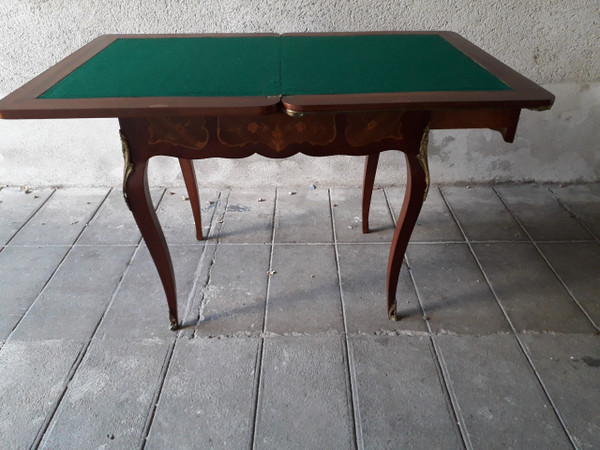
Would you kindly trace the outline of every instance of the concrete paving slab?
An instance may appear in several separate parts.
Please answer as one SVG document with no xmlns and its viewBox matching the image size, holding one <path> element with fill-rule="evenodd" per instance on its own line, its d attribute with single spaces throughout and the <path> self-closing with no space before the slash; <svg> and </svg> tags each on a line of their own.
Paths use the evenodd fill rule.
<svg viewBox="0 0 600 450">
<path fill-rule="evenodd" d="M 88 227 L 86 227 L 77 243 L 79 245 L 136 245 L 141 236 L 132 214 L 124 201 L 121 189 L 113 189 L 104 202 L 98 212 L 93 218 Z M 154 204 L 158 203 L 164 191 L 164 188 L 151 189 L 151 194 Z"/>
<path fill-rule="evenodd" d="M 532 358 L 535 367 L 576 445 L 582 449 L 600 449 L 600 336 L 527 334 L 521 336 Z"/>
<path fill-rule="evenodd" d="M 270 288 L 267 303 L 267 312 L 266 327 L 267 331 L 280 334 L 287 333 L 307 333 L 342 332 L 344 328 L 341 306 L 341 302 L 334 247 L 330 245 L 292 245 L 280 244 L 275 246 L 273 253 L 272 269 L 275 273 L 270 276 Z"/>
<path fill-rule="evenodd" d="M 441 188 L 443 195 L 448 202 L 468 239 L 472 241 L 493 241 L 497 240 L 520 241 L 529 240 L 526 234 L 507 209 L 491 187 L 484 186 L 462 187 L 453 187 L 449 186 Z"/>
<path fill-rule="evenodd" d="M 0 244 L 4 246 L 13 236 L 17 232 L 48 198 L 54 191 L 54 189 L 48 188 L 26 190 L 14 187 L 7 187 L 0 190 Z"/>
<path fill-rule="evenodd" d="M 167 339 L 173 336 L 174 332 L 169 329 L 168 308 L 164 291 L 154 264 L 145 246 L 141 246 L 134 258 L 113 301 L 97 331 L 96 335 L 100 338 L 111 338 L 142 339 L 156 337 Z M 180 320 L 180 324 L 184 318 L 188 298 L 193 285 L 196 271 L 203 249 L 200 245 L 178 246 L 173 244 L 170 248 L 176 275 L 176 282 Z"/>
<path fill-rule="evenodd" d="M 560 240 L 586 240 L 593 239 L 592 235 L 582 227 L 575 217 L 559 204 L 547 187 L 538 185 L 512 185 L 510 186 L 501 186 L 495 188 L 509 208 L 522 224 L 535 241 Z"/>
<path fill-rule="evenodd" d="M 490 281 L 495 292 L 513 324 L 518 331 L 540 331 L 564 333 L 591 333 L 595 331 L 591 324 L 561 284 L 532 244 L 498 243 L 494 244 L 474 244 L 473 249 Z"/>
<path fill-rule="evenodd" d="M 108 188 L 66 188 L 64 189 L 57 189 L 50 199 L 41 207 L 35 215 L 19 232 L 10 243 L 10 245 L 69 245 L 74 242 L 96 212 L 108 193 Z"/>
<path fill-rule="evenodd" d="M 14 331 L 12 338 L 20 340 L 63 339 L 85 339 L 90 337 L 110 302 L 134 250 L 133 247 L 85 246 L 83 247 L 74 247 L 45 289 L 28 311 Z"/>
<path fill-rule="evenodd" d="M 387 300 L 386 287 L 388 252 L 389 248 L 384 244 L 339 244 L 338 250 L 346 324 L 348 333 L 383 334 L 403 333 L 405 331 L 416 331 L 425 332 L 427 329 L 408 269 L 404 263 L 401 271 L 397 294 L 397 312 L 404 316 L 400 321 L 393 321 L 387 318 Z"/>
<path fill-rule="evenodd" d="M 474 448 L 530 448 L 561 449 L 570 448 L 570 442 L 525 357 L 522 353 L 514 336 L 506 333 L 486 336 L 437 336 L 433 338 L 437 344 L 449 377 L 449 385 L 456 407 L 465 430 L 464 434 Z"/>
<path fill-rule="evenodd" d="M 198 324 L 195 331 L 197 336 L 208 336 L 231 335 L 250 333 L 261 333 L 263 329 L 269 265 L 271 245 L 233 245 L 218 245 L 210 268 L 208 284 L 202 289 L 203 301 L 201 307 L 201 320 Z"/>
<path fill-rule="evenodd" d="M 481 334 L 509 331 L 510 327 L 466 244 L 410 244 L 407 252 L 408 258 L 422 302 L 432 330 L 440 333 Z"/>
<path fill-rule="evenodd" d="M 172 362 L 164 384 L 157 410 L 150 431 L 146 448 L 157 448 L 196 449 L 217 448 L 230 449 L 251 447 L 256 389 L 256 368 L 259 339 L 216 339 L 197 338 L 179 340 L 173 355 Z"/>
<path fill-rule="evenodd" d="M 462 448 L 462 441 L 451 408 L 439 376 L 429 337 L 395 336 L 379 336 L 374 338 L 360 337 L 352 337 L 350 341 L 354 367 L 355 392 L 358 392 L 358 399 L 364 448 L 391 449 L 435 449 Z"/>
<path fill-rule="evenodd" d="M 277 198 L 275 242 L 284 243 L 326 243 L 333 242 L 333 238 L 331 212 L 329 200 L 329 191 L 324 189 L 308 190 L 299 190 L 279 189 Z"/>
<path fill-rule="evenodd" d="M 10 333 L 35 300 L 69 249 L 67 246 L 33 247 L 14 246 L 16 247 L 6 247 L 0 254 L 0 304 L 0 340 L 7 338 Z"/>
<path fill-rule="evenodd" d="M 369 223 L 370 232 L 366 234 L 362 234 L 362 214 L 361 210 L 362 200 L 362 189 L 331 189 L 331 200 L 333 208 L 335 232 L 337 241 L 346 243 L 361 242 L 391 242 L 394 230 L 394 225 L 383 190 L 377 189 L 373 191 L 371 203 Z"/>
<path fill-rule="evenodd" d="M 597 239 L 600 239 L 600 183 L 593 184 L 564 186 L 558 187 L 552 186 L 550 189 L 566 207 L 574 213 L 595 235 Z"/>
<path fill-rule="evenodd" d="M 464 238 L 436 186 L 432 186 L 424 203 L 418 219 L 411 237 L 411 242 L 452 241 L 464 241 Z M 398 220 L 401 211 L 405 189 L 403 188 L 386 188 L 386 192 L 393 212 L 394 217 Z"/>
<path fill-rule="evenodd" d="M 542 243 L 538 245 L 542 252 L 577 301 L 598 327 L 600 326 L 600 244 L 596 243 Z"/>
<path fill-rule="evenodd" d="M 27 342 L 11 340 L 5 343 L 0 352 L 0 433 L 0 447 L 5 449 L 28 448 L 34 443 L 49 414 L 54 410 L 56 403 L 63 392 L 73 365 L 77 359 L 82 347 L 82 343 L 68 340 L 34 341 Z"/>
<path fill-rule="evenodd" d="M 221 220 L 220 229 L 211 230 L 211 238 L 218 238 L 219 242 L 228 243 L 258 243 L 263 244 L 272 242 L 274 209 L 276 192 L 271 189 L 260 189 L 262 190 L 245 191 L 237 190 L 220 194 L 223 202 L 228 194 L 226 210 L 224 216 L 215 220 Z"/>
<path fill-rule="evenodd" d="M 204 242 L 196 240 L 195 224 L 191 207 L 186 190 L 183 186 L 178 188 L 168 188 L 157 210 L 157 214 L 168 244 L 173 245 L 177 244 L 188 245 L 201 244 Z M 217 191 L 202 189 L 199 192 L 203 230 L 203 235 L 205 239 L 208 234 L 206 226 L 211 225 L 212 215 L 216 206 L 219 195 Z"/>
<path fill-rule="evenodd" d="M 256 449 L 302 449 L 311 448 L 318 449 L 335 448 L 346 449 L 355 447 L 353 418 L 346 366 L 344 346 L 342 338 L 330 337 L 301 336 L 303 337 L 281 337 L 265 339 L 260 394 L 258 404 L 256 434 L 254 444 Z"/>
<path fill-rule="evenodd" d="M 154 399 L 161 382 L 161 372 L 170 342 L 156 339 L 139 341 L 112 339 L 99 340 L 95 338 L 90 346 L 55 414 L 41 443 L 40 448 L 139 448 L 144 442 L 144 432 L 146 420 L 152 411 Z"/>
</svg>

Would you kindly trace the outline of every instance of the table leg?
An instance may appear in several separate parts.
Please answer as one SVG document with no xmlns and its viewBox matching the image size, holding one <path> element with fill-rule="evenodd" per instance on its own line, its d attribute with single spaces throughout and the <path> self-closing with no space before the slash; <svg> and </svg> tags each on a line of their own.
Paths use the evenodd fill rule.
<svg viewBox="0 0 600 450">
<path fill-rule="evenodd" d="M 167 298 L 171 329 L 177 329 L 178 320 L 176 290 L 174 272 L 171 258 L 165 238 L 154 208 L 148 186 L 147 174 L 148 158 L 136 155 L 131 152 L 125 136 L 122 134 L 123 151 L 125 162 L 125 171 L 123 183 L 123 190 L 125 199 L 132 213 L 157 269 Z"/>
<path fill-rule="evenodd" d="M 369 214 L 373 188 L 380 153 L 375 153 L 366 156 L 363 185 L 362 198 L 362 232 L 366 234 L 369 232 Z"/>
<path fill-rule="evenodd" d="M 388 264 L 387 281 L 387 299 L 388 315 L 390 319 L 397 320 L 401 318 L 396 309 L 396 294 L 400 271 L 409 240 L 428 192 L 429 184 L 429 173 L 427 160 L 428 126 L 423 133 L 418 154 L 410 153 L 405 154 L 407 169 L 407 184 L 401 212 L 395 230 L 391 246 Z"/>
<path fill-rule="evenodd" d="M 201 213 L 197 182 L 192 160 L 182 158 L 178 158 L 188 194 L 188 197 L 190 202 L 195 223 L 196 235 L 197 240 L 203 240 L 202 230 Z"/>
</svg>

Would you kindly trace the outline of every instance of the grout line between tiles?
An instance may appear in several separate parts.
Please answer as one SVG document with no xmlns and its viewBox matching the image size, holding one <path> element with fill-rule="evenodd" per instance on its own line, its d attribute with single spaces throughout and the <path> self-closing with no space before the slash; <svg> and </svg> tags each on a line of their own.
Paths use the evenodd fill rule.
<svg viewBox="0 0 600 450">
<path fill-rule="evenodd" d="M 111 296 L 111 299 L 107 305 L 102 315 L 98 321 L 91 334 L 86 340 L 79 354 L 70 371 L 63 389 L 58 398 L 55 402 L 49 415 L 47 415 L 43 426 L 38 432 L 37 436 L 32 448 L 37 448 L 41 443 L 47 432 L 51 430 L 52 421 L 62 401 L 77 370 L 87 355 L 87 352 L 95 335 L 107 312 L 113 303 L 118 292 L 141 245 L 141 237 L 137 245 L 127 263 L 124 271 Z"/>
<path fill-rule="evenodd" d="M 67 258 L 71 253 L 77 242 L 81 237 L 88 225 L 99 211 L 103 204 L 107 199 L 110 193 L 110 189 L 94 212 L 74 240 L 69 246 L 65 245 L 68 249 L 61 259 L 40 290 L 33 302 L 28 306 L 26 311 L 21 316 L 19 320 L 15 324 L 5 339 L 8 341 L 24 318 L 29 312 L 31 309 L 37 302 L 64 263 Z"/>
<path fill-rule="evenodd" d="M 364 450 L 364 444 L 362 430 L 362 425 L 359 400 L 358 394 L 353 354 L 348 338 L 348 331 L 346 311 L 342 286 L 342 281 L 341 272 L 337 242 L 337 235 L 335 225 L 335 221 L 331 196 L 331 191 L 329 188 L 328 193 L 332 224 L 332 234 L 334 247 L 336 270 L 338 281 L 338 285 L 343 324 L 343 345 L 346 353 L 345 357 L 347 369 L 347 393 L 352 414 L 354 425 L 353 429 L 354 433 L 354 441 L 355 447 L 359 450 Z"/>
<path fill-rule="evenodd" d="M 572 215 L 578 222 L 590 235 L 594 237 L 596 242 L 600 242 L 600 236 L 597 236 L 593 231 L 566 203 L 561 200 L 559 196 L 551 187 L 546 185 L 545 187 L 551 192 L 554 198 L 559 204 L 564 209 Z"/>
<path fill-rule="evenodd" d="M 53 189 L 46 199 L 36 208 L 20 227 L 16 230 L 8 241 L 4 243 L 2 248 L 0 248 L 0 252 L 11 243 L 11 242 L 17 235 L 32 219 L 39 211 L 50 199 L 56 191 L 56 189 Z"/>
<path fill-rule="evenodd" d="M 37 432 L 36 438 L 31 447 L 38 448 L 41 444 L 48 430 L 51 430 L 52 422 L 59 408 L 72 380 L 81 364 L 87 356 L 87 352 L 95 335 L 112 304 L 122 284 L 135 256 L 140 248 L 142 239 L 141 235 L 138 243 L 134 250 L 125 267 L 123 274 L 119 280 L 111 296 L 110 300 L 96 324 L 90 335 L 86 340 L 71 368 L 60 393 L 58 397 L 54 402 L 50 411 L 46 416 L 42 425 Z M 111 191 L 109 191 L 86 225 L 82 230 L 63 259 L 59 264 L 59 268 L 66 257 L 74 247 L 88 225 L 99 212 L 102 206 L 107 199 Z"/>
<path fill-rule="evenodd" d="M 535 366 L 532 358 L 526 346 L 520 337 L 507 311 L 501 301 L 499 296 L 494 288 L 488 275 L 484 269 L 461 225 L 456 218 L 456 220 L 460 230 L 463 235 L 471 253 L 498 305 L 508 323 L 511 330 L 521 351 L 524 355 L 537 381 L 549 402 L 555 415 L 560 423 L 563 430 L 573 448 L 578 448 L 567 427 L 565 422 L 542 379 Z M 492 189 L 498 197 L 507 210 L 513 217 L 521 227 L 528 237 L 531 238 L 529 234 L 508 207 L 494 187 Z M 452 215 L 457 218 L 451 206 L 442 193 L 442 198 Z"/>
<path fill-rule="evenodd" d="M 178 330 L 176 335 L 167 350 L 159 376 L 159 382 L 153 396 L 153 400 L 150 406 L 150 410 L 147 416 L 141 435 L 139 448 L 144 449 L 147 444 L 153 422 L 160 402 L 160 398 L 166 381 L 167 375 L 171 365 L 176 348 L 176 344 L 182 332 L 181 330 Z"/>
<path fill-rule="evenodd" d="M 593 319 L 588 313 L 562 279 L 541 250 L 538 244 L 532 237 L 523 224 L 513 212 L 505 201 L 493 186 L 492 189 L 493 190 L 507 210 L 523 230 L 526 235 L 529 239 L 531 243 L 550 269 L 569 296 L 588 320 L 592 326 L 598 331 L 600 331 L 600 327 L 595 323 Z M 579 241 L 567 241 L 570 242 L 581 242 Z"/>
<path fill-rule="evenodd" d="M 48 430 L 51 429 L 51 423 L 63 399 L 67 392 L 69 385 L 74 377 L 76 372 L 84 358 L 91 343 L 91 337 L 84 342 L 65 379 L 60 393 L 54 401 L 49 411 L 46 415 L 42 424 L 36 434 L 34 441 L 30 447 L 33 449 L 37 449 L 40 445 Z"/>
<path fill-rule="evenodd" d="M 206 242 L 196 245 L 203 245 L 201 256 L 198 260 L 198 264 L 194 273 L 194 278 L 192 282 L 192 286 L 190 289 L 186 303 L 185 310 L 182 316 L 182 324 L 185 324 L 189 316 L 192 312 L 194 300 L 200 290 L 199 283 L 200 278 L 206 257 L 208 253 Z M 209 236 L 214 227 L 213 225 L 215 216 L 217 212 L 217 208 L 215 206 L 212 210 L 206 235 Z M 175 244 L 170 246 L 171 248 L 179 246 L 184 247 L 189 247 L 189 244 Z M 221 200 L 221 191 L 218 191 L 216 203 L 217 205 Z M 192 337 L 195 337 L 197 331 L 193 330 Z M 204 284 L 204 288 L 210 279 L 210 276 Z M 198 317 L 196 317 L 196 327 L 198 324 Z M 216 243 L 215 245 L 215 252 L 216 254 Z M 215 254 L 213 254 L 213 259 Z"/>
<path fill-rule="evenodd" d="M 430 325 L 419 288 L 416 282 L 407 254 L 405 254 L 404 258 L 411 281 L 425 321 L 431 351 L 438 376 L 451 417 L 458 427 L 458 434 L 464 447 L 470 450 L 474 449 L 473 448 L 465 422 L 460 410 L 460 406 L 456 395 L 453 389 L 450 377 L 445 362 L 434 338 L 434 334 Z M 385 198 L 389 205 L 387 193 L 384 189 Z M 395 227 L 398 222 L 393 218 Z"/>
<path fill-rule="evenodd" d="M 167 350 L 159 376 L 159 382 L 153 396 L 153 400 L 150 407 L 150 410 L 147 416 L 141 435 L 139 448 L 143 450 L 146 446 L 156 412 L 158 408 L 159 401 L 161 396 L 170 366 L 172 361 L 176 343 L 181 333 L 181 330 L 179 330 Z"/>
<path fill-rule="evenodd" d="M 220 201 L 223 196 L 220 192 L 219 196 L 219 202 L 217 203 L 219 211 L 217 215 L 217 207 L 214 208 L 213 217 L 217 216 L 216 225 L 212 228 L 212 221 L 209 233 L 214 232 L 215 243 L 212 245 L 209 264 L 206 270 L 206 276 L 202 288 L 197 290 L 196 292 L 201 292 L 200 304 L 198 306 L 198 311 L 196 315 L 196 322 L 192 336 L 192 338 L 196 338 L 196 330 L 204 318 L 204 310 L 207 304 L 205 294 L 203 290 L 209 286 L 211 281 L 212 273 L 216 260 L 217 253 L 220 243 L 220 238 L 219 234 L 224 222 L 230 195 L 230 191 L 227 191 L 227 195 L 224 196 L 224 201 Z M 209 255 L 207 246 L 205 244 L 202 257 L 204 263 L 205 255 Z M 202 267 L 199 263 L 199 268 Z M 221 210 L 221 205 L 223 206 Z"/>
<path fill-rule="evenodd" d="M 274 243 L 268 242 L 219 242 L 220 246 L 294 246 L 333 246 L 333 242 L 321 242 L 291 243 L 281 242 Z M 532 243 L 528 240 L 471 240 L 471 244 L 527 244 Z M 391 241 L 348 241 L 336 243 L 339 246 L 348 246 L 352 245 L 363 246 L 376 245 L 389 246 Z M 69 247 L 71 244 L 11 244 L 10 248 L 44 248 Z M 562 244 L 566 243 L 589 244 L 597 244 L 595 240 L 547 240 L 543 241 L 533 241 L 540 244 Z M 411 241 L 408 245 L 435 245 L 458 244 L 466 244 L 465 241 L 449 240 L 451 241 Z M 180 247 L 206 246 L 217 245 L 213 239 L 208 239 L 201 242 L 193 243 L 173 243 L 169 244 L 169 248 Z M 137 245 L 135 244 L 79 244 L 78 242 L 77 247 L 129 247 Z M 8 246 L 0 245 L 0 249 Z"/>
<path fill-rule="evenodd" d="M 427 334 L 429 338 L 432 355 L 438 375 L 451 416 L 458 427 L 458 433 L 464 447 L 470 450 L 473 449 L 469 434 L 458 400 L 458 398 L 454 390 L 445 361 L 434 337 L 439 334 L 433 332 L 423 304 L 421 292 L 417 284 L 407 256 L 405 254 L 405 260 L 409 273 L 410 278 L 420 306 L 423 312 L 427 329 Z"/>
<path fill-rule="evenodd" d="M 153 400 L 143 430 L 139 448 L 143 450 L 147 443 L 163 390 L 173 359 L 176 349 L 177 344 L 185 333 L 185 329 L 181 327 L 177 330 L 172 342 L 167 351 L 159 377 L 159 383 L 153 396 Z M 206 246 L 204 246 L 196 269 L 193 283 L 188 294 L 182 321 L 185 320 L 191 311 L 193 302 L 198 284 L 196 280 L 199 272 L 200 272 L 206 251 Z M 214 207 L 209 226 L 209 234 L 212 228 L 214 217 L 218 208 Z M 217 201 L 218 203 L 222 195 L 219 191 Z M 211 279 L 209 275 L 207 282 Z"/>
<path fill-rule="evenodd" d="M 261 400 L 262 388 L 261 390 L 264 363 L 265 347 L 265 339 L 267 323 L 268 307 L 268 303 L 270 294 L 271 282 L 271 277 L 269 273 L 272 269 L 273 256 L 274 252 L 277 225 L 278 191 L 275 189 L 272 219 L 271 242 L 271 248 L 269 258 L 263 318 L 262 331 L 259 341 L 258 354 L 257 354 L 255 370 L 255 384 L 254 393 L 255 391 L 253 418 L 250 439 L 250 448 L 257 448 L 257 433 Z"/>
</svg>

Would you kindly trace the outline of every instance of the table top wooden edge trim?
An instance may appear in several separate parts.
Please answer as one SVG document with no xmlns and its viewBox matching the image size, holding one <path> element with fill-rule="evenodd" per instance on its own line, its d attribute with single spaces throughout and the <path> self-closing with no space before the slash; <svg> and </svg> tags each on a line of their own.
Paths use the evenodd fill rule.
<svg viewBox="0 0 600 450">
<path fill-rule="evenodd" d="M 98 37 L 39 75 L 0 101 L 0 119 L 83 118 L 131 117 L 168 115 L 177 116 L 187 115 L 244 114 L 269 114 L 277 111 L 280 103 L 289 115 L 300 115 L 311 112 L 352 111 L 391 109 L 458 109 L 484 107 L 545 109 L 550 107 L 554 100 L 554 95 L 512 69 L 456 33 L 448 31 L 369 31 L 365 32 L 298 33 L 275 33 L 181 34 L 106 34 Z M 508 91 L 444 91 L 314 95 L 218 97 L 141 97 L 54 99 L 38 99 L 40 95 L 117 39 L 213 37 L 339 36 L 358 35 L 439 35 L 489 72 L 513 88 Z"/>
</svg>

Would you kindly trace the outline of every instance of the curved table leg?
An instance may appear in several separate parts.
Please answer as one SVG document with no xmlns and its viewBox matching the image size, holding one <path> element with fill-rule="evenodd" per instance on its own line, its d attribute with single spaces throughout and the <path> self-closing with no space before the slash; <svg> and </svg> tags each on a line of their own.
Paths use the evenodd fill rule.
<svg viewBox="0 0 600 450">
<path fill-rule="evenodd" d="M 425 128 L 423 135 L 419 154 L 405 154 L 407 169 L 407 184 L 401 212 L 395 230 L 391 246 L 388 264 L 387 281 L 387 305 L 389 318 L 393 320 L 401 319 L 396 310 L 396 294 L 400 271 L 409 240 L 428 192 L 429 178 L 426 150 L 429 130 Z"/>
<path fill-rule="evenodd" d="M 200 203 L 198 191 L 197 182 L 192 160 L 178 158 L 182 172 L 189 198 L 195 223 L 196 235 L 197 240 L 203 240 Z"/>
<path fill-rule="evenodd" d="M 366 156 L 363 184 L 362 199 L 362 232 L 365 234 L 369 232 L 369 216 L 370 206 L 375 177 L 380 154 L 381 153 L 375 153 Z"/>
<path fill-rule="evenodd" d="M 166 295 L 169 310 L 170 326 L 172 330 L 177 329 L 178 319 L 176 291 L 174 272 L 171 258 L 163 232 L 155 212 L 148 186 L 147 174 L 148 158 L 132 158 L 126 139 L 122 134 L 123 148 L 125 163 L 125 172 L 123 184 L 124 197 L 132 213 L 157 269 Z"/>
</svg>

